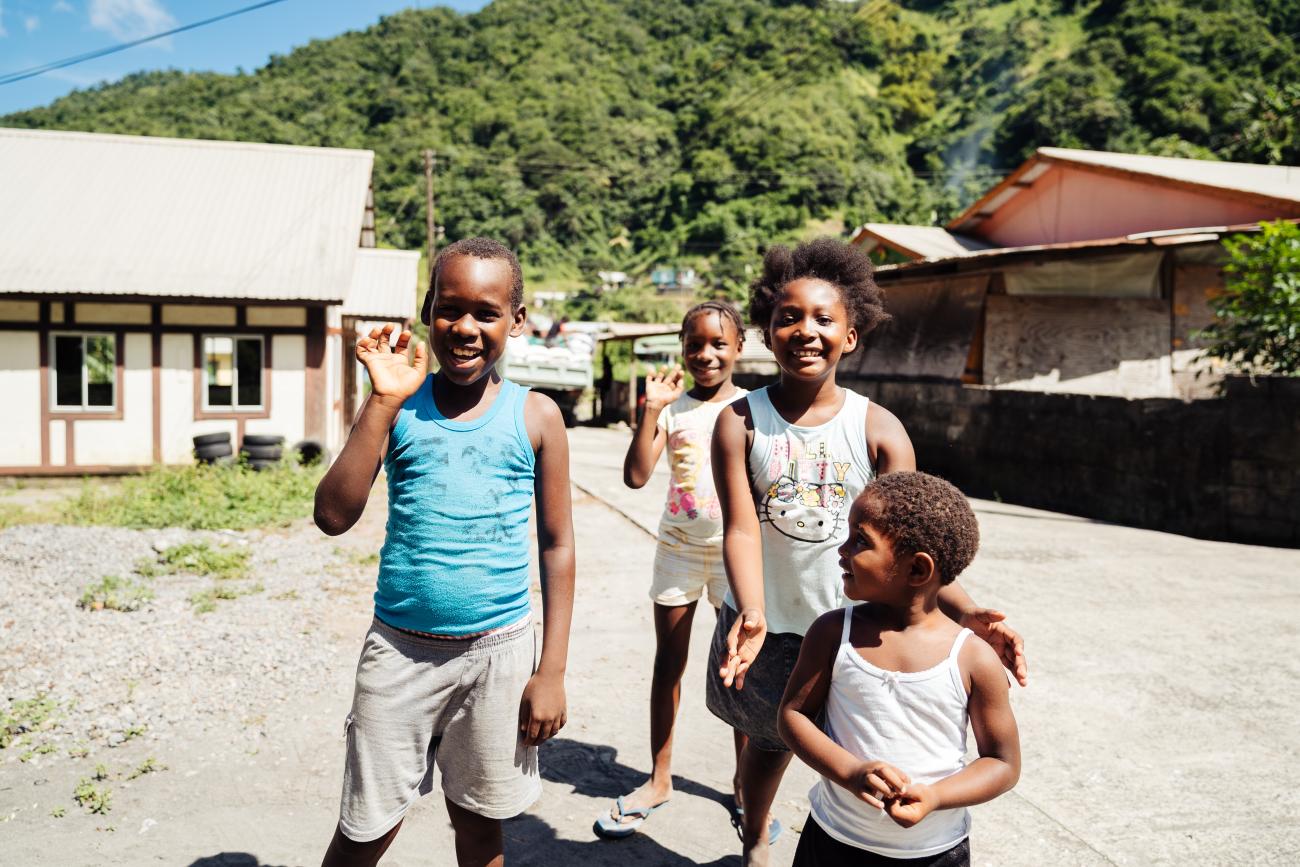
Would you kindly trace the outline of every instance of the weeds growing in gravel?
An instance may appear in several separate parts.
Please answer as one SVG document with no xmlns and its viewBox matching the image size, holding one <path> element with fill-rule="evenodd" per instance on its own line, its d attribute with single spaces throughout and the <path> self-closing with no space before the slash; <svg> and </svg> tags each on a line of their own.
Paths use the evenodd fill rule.
<svg viewBox="0 0 1300 867">
<path fill-rule="evenodd" d="M 154 591 L 143 583 L 132 579 L 109 575 L 86 587 L 78 601 L 78 607 L 90 610 L 108 609 L 126 612 L 138 610 L 144 603 L 154 599 Z"/>
<path fill-rule="evenodd" d="M 214 584 L 211 588 L 191 594 L 189 601 L 194 607 L 194 613 L 199 614 L 209 613 L 215 610 L 218 600 L 232 600 L 247 595 L 251 595 L 263 592 L 265 588 L 259 583 L 249 586 L 238 586 L 226 583 Z"/>
<path fill-rule="evenodd" d="M 83 778 L 74 791 L 73 800 L 92 814 L 105 814 L 111 810 L 111 789 L 95 785 L 95 781 L 89 778 Z M 95 779 L 104 779 L 97 775 Z"/>
<path fill-rule="evenodd" d="M 50 730 L 58 725 L 60 718 L 58 702 L 42 692 L 29 699 L 11 700 L 7 708 L 0 710 L 0 749 L 6 748 L 16 739 L 29 733 Z"/>
<path fill-rule="evenodd" d="M 78 759 L 87 757 L 90 751 L 88 746 L 82 742 L 66 750 L 69 758 Z"/>
<path fill-rule="evenodd" d="M 50 812 L 50 816 L 53 818 L 63 818 L 66 814 L 66 809 L 62 806 L 55 806 Z"/>
<path fill-rule="evenodd" d="M 126 477 L 117 485 L 86 484 L 79 495 L 62 506 L 62 519 L 71 524 L 123 526 L 141 528 L 179 527 L 193 529 L 245 529 L 285 524 L 310 514 L 316 485 L 325 467 L 295 467 L 289 463 L 258 472 L 242 466 L 227 467 L 200 465 L 177 467 L 156 467 L 138 476 Z"/>
<path fill-rule="evenodd" d="M 159 555 L 159 561 L 175 572 L 184 572 L 200 575 L 210 575 L 219 579 L 237 579 L 245 576 L 250 555 L 248 551 L 222 547 L 213 548 L 206 541 L 183 543 L 166 549 Z"/>
<path fill-rule="evenodd" d="M 129 781 L 151 773 L 155 773 L 167 770 L 167 766 L 159 764 L 154 757 L 148 757 L 125 778 Z"/>
</svg>

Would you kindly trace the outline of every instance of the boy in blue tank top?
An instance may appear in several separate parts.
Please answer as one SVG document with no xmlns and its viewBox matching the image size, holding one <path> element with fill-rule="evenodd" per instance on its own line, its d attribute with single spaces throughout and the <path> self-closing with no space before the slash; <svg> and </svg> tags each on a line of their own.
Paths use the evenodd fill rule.
<svg viewBox="0 0 1300 867">
<path fill-rule="evenodd" d="M 429 376 L 427 348 L 416 342 L 413 363 L 406 358 L 412 335 L 385 325 L 357 343 L 357 358 L 366 366 L 373 387 L 343 450 L 316 490 L 315 521 L 330 536 L 344 532 L 359 519 L 382 462 L 387 477 L 389 512 L 375 596 L 375 615 L 358 663 L 353 704 L 346 721 L 347 754 L 339 823 L 324 860 L 324 865 L 374 865 L 390 845 L 410 804 L 432 788 L 433 767 L 438 766 L 460 865 L 498 865 L 504 862 L 501 821 L 527 809 L 541 794 L 536 747 L 566 724 L 565 671 L 573 595 L 574 557 L 566 431 L 556 403 L 499 377 L 494 368 L 510 337 L 523 332 L 522 272 L 514 253 L 495 240 L 472 238 L 456 242 L 440 253 L 421 314 L 440 370 Z M 543 604 L 543 646 L 537 660 L 529 597 L 528 517 L 535 494 Z"/>
</svg>

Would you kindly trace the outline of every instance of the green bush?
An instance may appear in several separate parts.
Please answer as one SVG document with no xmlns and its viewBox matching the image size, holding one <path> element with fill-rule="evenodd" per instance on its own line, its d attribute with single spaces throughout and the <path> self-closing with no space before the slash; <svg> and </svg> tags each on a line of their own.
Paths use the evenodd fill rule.
<svg viewBox="0 0 1300 867">
<path fill-rule="evenodd" d="M 258 472 L 241 466 L 227 467 L 201 465 L 181 467 L 157 467 L 141 475 L 128 477 L 115 486 L 87 485 L 63 507 L 62 519 L 71 524 L 109 525 L 139 528 L 181 527 L 191 529 L 245 529 L 285 524 L 311 514 L 315 488 L 325 468 L 296 468 L 287 464 Z"/>
<path fill-rule="evenodd" d="M 0 749 L 5 749 L 17 738 L 31 732 L 44 731 L 56 727 L 59 721 L 58 702 L 43 693 L 38 693 L 34 698 L 11 700 L 7 708 L 0 710 Z"/>
<path fill-rule="evenodd" d="M 1259 233 L 1237 235 L 1223 241 L 1229 260 L 1224 267 L 1227 277 L 1225 293 L 1209 301 L 1217 320 L 1199 334 L 1210 343 L 1205 354 L 1230 362 L 1249 375 L 1300 375 L 1300 226 L 1286 221 L 1262 223 Z"/>
<path fill-rule="evenodd" d="M 214 548 L 205 542 L 188 542 L 165 549 L 160 555 L 159 560 L 174 572 L 186 572 L 198 575 L 211 575 L 220 579 L 232 579 L 241 578 L 246 575 L 249 557 L 249 551 L 222 547 Z"/>
<path fill-rule="evenodd" d="M 154 593 L 147 585 L 132 579 L 109 575 L 85 588 L 78 602 L 79 607 L 91 610 L 107 609 L 127 612 L 137 610 L 146 602 L 151 601 L 154 597 Z"/>
</svg>

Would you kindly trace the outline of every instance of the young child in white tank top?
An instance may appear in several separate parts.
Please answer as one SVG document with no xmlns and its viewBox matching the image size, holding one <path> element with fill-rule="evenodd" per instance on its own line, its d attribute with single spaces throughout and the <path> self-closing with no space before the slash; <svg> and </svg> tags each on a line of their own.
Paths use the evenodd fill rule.
<svg viewBox="0 0 1300 867">
<path fill-rule="evenodd" d="M 810 793 L 811 813 L 794 858 L 794 866 L 891 864 L 901 860 L 916 867 L 953 867 L 970 864 L 968 806 L 990 800 L 1014 787 L 1020 771 L 1019 735 L 1009 702 L 1007 679 L 996 653 L 985 642 L 965 640 L 971 635 L 939 610 L 938 592 L 970 564 L 978 546 L 978 522 L 963 495 L 946 481 L 919 472 L 899 472 L 875 479 L 855 501 L 848 516 L 849 538 L 839 548 L 845 597 L 867 603 L 824 614 L 808 629 L 780 709 L 779 730 L 794 752 L 822 776 Z M 965 764 L 967 721 L 976 733 L 979 759 Z"/>
</svg>

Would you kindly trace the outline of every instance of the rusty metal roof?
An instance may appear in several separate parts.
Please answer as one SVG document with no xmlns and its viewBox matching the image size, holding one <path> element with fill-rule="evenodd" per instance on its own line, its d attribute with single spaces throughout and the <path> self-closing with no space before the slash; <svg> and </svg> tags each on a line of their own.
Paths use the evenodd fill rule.
<svg viewBox="0 0 1300 867">
<path fill-rule="evenodd" d="M 342 302 L 352 285 L 373 160 L 371 151 L 0 128 L 0 236 L 5 239 L 5 254 L 0 259 L 0 293 L 89 294 Z"/>
</svg>

